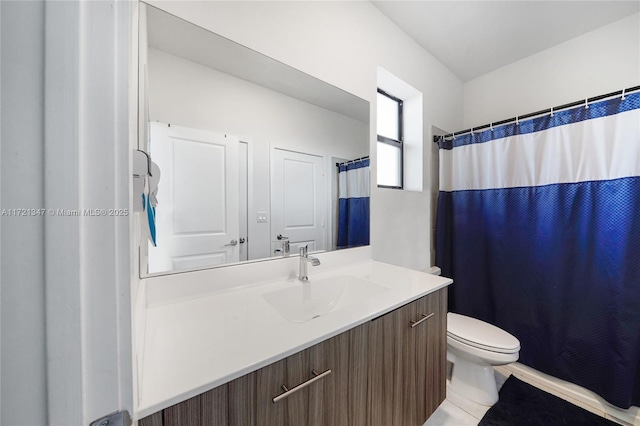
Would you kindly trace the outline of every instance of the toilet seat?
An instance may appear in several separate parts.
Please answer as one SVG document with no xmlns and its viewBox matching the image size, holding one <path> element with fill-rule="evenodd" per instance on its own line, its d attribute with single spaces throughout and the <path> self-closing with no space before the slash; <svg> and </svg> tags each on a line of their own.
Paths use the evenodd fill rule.
<svg viewBox="0 0 640 426">
<path fill-rule="evenodd" d="M 520 343 L 518 339 L 509 333 L 497 327 L 480 320 L 466 316 L 449 312 L 447 315 L 447 337 L 455 340 L 459 342 L 476 348 L 498 353 L 511 354 L 519 352 L 520 348 Z"/>
</svg>

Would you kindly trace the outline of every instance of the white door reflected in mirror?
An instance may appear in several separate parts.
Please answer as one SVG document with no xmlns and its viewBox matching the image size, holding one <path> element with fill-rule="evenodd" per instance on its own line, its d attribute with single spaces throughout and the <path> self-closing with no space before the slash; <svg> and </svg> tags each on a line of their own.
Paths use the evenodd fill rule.
<svg viewBox="0 0 640 426">
<path fill-rule="evenodd" d="M 239 244 L 238 137 L 160 123 L 150 123 L 150 152 L 162 172 L 162 178 L 158 190 L 158 205 L 156 212 L 157 247 L 149 246 L 149 273 L 153 273 L 209 267 L 239 261 Z"/>
<path fill-rule="evenodd" d="M 282 242 L 277 239 L 278 234 L 288 238 L 291 254 L 297 254 L 300 246 L 307 246 L 310 252 L 326 250 L 326 240 L 327 206 L 326 185 L 323 170 L 323 158 L 319 156 L 276 148 L 272 148 L 272 165 L 271 200 L 272 222 L 271 233 L 272 237 L 271 252 L 276 256 L 282 256 L 275 250 L 282 249 Z"/>
</svg>

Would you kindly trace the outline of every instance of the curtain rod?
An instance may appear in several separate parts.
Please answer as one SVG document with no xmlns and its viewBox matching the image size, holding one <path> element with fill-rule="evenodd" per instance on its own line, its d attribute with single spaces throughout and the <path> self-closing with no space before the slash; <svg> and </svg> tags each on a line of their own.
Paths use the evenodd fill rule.
<svg viewBox="0 0 640 426">
<path fill-rule="evenodd" d="M 342 163 L 335 163 L 337 167 L 344 164 L 344 165 L 358 161 L 366 159 L 369 159 L 369 156 L 365 156 L 352 160 L 346 161 Z"/>
<path fill-rule="evenodd" d="M 443 135 L 435 135 L 432 140 L 436 143 L 444 138 L 454 137 L 454 135 L 462 135 L 489 128 L 506 124 L 533 117 L 547 114 L 573 107 L 583 105 L 602 100 L 607 98 L 619 96 L 640 90 L 640 86 L 635 86 L 633 87 L 606 94 L 593 97 L 542 110 L 524 115 L 511 118 L 456 132 Z"/>
</svg>

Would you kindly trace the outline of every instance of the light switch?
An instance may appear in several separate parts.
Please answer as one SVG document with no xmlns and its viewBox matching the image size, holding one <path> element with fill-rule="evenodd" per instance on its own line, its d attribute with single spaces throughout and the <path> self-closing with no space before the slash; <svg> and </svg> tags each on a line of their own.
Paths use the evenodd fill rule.
<svg viewBox="0 0 640 426">
<path fill-rule="evenodd" d="M 263 211 L 258 211 L 257 214 L 257 223 L 267 223 L 267 212 Z"/>
</svg>

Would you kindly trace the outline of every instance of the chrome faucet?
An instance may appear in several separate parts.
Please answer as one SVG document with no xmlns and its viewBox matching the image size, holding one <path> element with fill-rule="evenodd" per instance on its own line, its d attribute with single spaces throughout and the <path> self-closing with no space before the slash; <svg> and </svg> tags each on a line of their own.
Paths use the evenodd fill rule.
<svg viewBox="0 0 640 426">
<path fill-rule="evenodd" d="M 290 243 L 288 237 L 283 236 L 280 234 L 277 235 L 277 240 L 282 241 L 282 249 L 277 249 L 273 252 L 278 253 L 282 253 L 283 257 L 289 257 L 290 251 Z"/>
<path fill-rule="evenodd" d="M 301 281 L 308 281 L 307 270 L 307 263 L 311 263 L 313 267 L 320 265 L 320 260 L 315 257 L 308 256 L 307 252 L 308 250 L 308 246 L 303 246 L 305 247 L 300 247 L 300 262 L 298 279 Z"/>
</svg>

